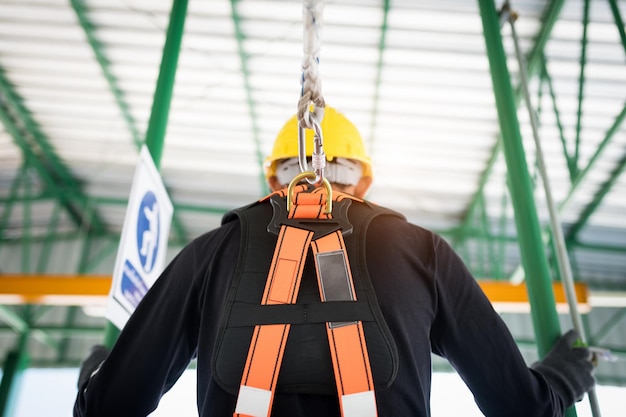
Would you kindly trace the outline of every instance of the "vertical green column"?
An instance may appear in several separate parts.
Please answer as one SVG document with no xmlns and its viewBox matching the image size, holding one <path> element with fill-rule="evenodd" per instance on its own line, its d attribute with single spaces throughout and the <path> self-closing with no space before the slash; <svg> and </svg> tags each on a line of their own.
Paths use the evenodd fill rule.
<svg viewBox="0 0 626 417">
<path fill-rule="evenodd" d="M 506 163 L 512 203 L 514 210 L 522 261 L 525 270 L 532 316 L 539 354 L 542 357 L 549 351 L 561 332 L 552 289 L 547 259 L 542 241 L 539 221 L 520 131 L 515 98 L 508 70 L 496 11 L 493 0 L 478 0 L 483 26 L 487 53 L 489 61 Z"/>
<path fill-rule="evenodd" d="M 162 155 L 167 124 L 181 45 L 187 11 L 188 0 L 173 0 L 173 4 L 162 57 L 159 74 L 153 100 L 152 108 L 146 135 L 146 145 L 153 159 L 155 166 L 159 168 Z M 104 345 L 112 348 L 120 332 L 114 324 L 107 322 L 105 330 Z"/>
<path fill-rule="evenodd" d="M 13 415 L 15 409 L 17 397 L 20 391 L 21 379 L 24 371 L 28 366 L 29 359 L 27 349 L 28 331 L 20 335 L 18 345 L 16 349 L 7 353 L 3 367 L 2 379 L 0 383 L 0 417 L 9 417 Z"/>
<path fill-rule="evenodd" d="M 544 358 L 561 334 L 551 282 L 548 263 L 542 240 L 540 226 L 529 172 L 524 151 L 517 113 L 516 102 L 507 66 L 498 19 L 493 0 L 478 0 L 480 10 L 498 115 L 512 203 L 513 205 L 522 261 L 525 271 L 527 287 L 531 309 L 531 314 L 539 355 Z M 566 412 L 566 417 L 576 417 L 576 409 L 572 406 Z"/>
<path fill-rule="evenodd" d="M 478 0 L 497 109 L 509 184 L 514 212 L 522 261 L 525 271 L 533 324 L 539 356 L 544 358 L 560 335 L 561 331 L 556 308 L 547 258 L 545 253 L 537 211 L 533 195 L 533 191 L 518 121 L 515 95 L 512 87 L 501 35 L 498 17 L 493 0 Z M 566 417 L 576 417 L 576 412 L 574 406 L 566 411 Z"/>
<path fill-rule="evenodd" d="M 187 10 L 188 0 L 174 0 L 172 8 L 168 30 L 161 63 L 159 75 L 154 96 L 150 119 L 146 134 L 146 143 L 147 147 L 150 152 L 155 164 L 158 168 L 160 164 L 163 148 L 171 101 L 181 44 Z"/>
</svg>

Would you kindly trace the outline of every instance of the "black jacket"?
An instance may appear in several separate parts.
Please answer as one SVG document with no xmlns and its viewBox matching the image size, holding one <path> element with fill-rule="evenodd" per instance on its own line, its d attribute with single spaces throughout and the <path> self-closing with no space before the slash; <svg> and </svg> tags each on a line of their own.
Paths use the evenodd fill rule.
<svg viewBox="0 0 626 417">
<path fill-rule="evenodd" d="M 527 367 L 509 331 L 460 259 L 442 238 L 397 216 L 379 216 L 371 222 L 363 242 L 367 268 L 382 312 L 397 348 L 399 365 L 395 380 L 388 388 L 376 392 L 379 417 L 425 417 L 430 416 L 431 352 L 446 358 L 455 368 L 471 390 L 482 412 L 488 417 L 551 417 L 564 415 L 564 404 L 541 375 Z M 199 237 L 182 250 L 168 266 L 133 314 L 101 369 L 78 395 L 74 411 L 74 417 L 146 416 L 156 408 L 161 397 L 176 381 L 193 357 L 197 355 L 198 408 L 200 417 L 231 417 L 235 406 L 236 396 L 225 391 L 213 378 L 211 360 L 218 334 L 225 300 L 237 265 L 241 242 L 241 223 L 231 216 L 221 227 Z M 339 416 L 337 395 L 282 393 L 279 388 L 274 399 L 272 417 Z M 264 228 L 271 219 L 258 217 L 259 224 Z M 308 264 L 303 280 L 315 272 Z M 357 235 L 345 237 L 347 243 Z"/>
</svg>

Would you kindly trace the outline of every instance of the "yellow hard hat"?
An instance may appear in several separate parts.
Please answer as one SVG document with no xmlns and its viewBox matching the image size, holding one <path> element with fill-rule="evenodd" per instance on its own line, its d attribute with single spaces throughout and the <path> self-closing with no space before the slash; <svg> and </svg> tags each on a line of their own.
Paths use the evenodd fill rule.
<svg viewBox="0 0 626 417">
<path fill-rule="evenodd" d="M 362 138 L 356 126 L 341 113 L 334 108 L 326 106 L 321 124 L 324 152 L 328 161 L 337 158 L 345 158 L 359 161 L 362 165 L 364 177 L 371 177 L 372 173 L 370 157 L 366 153 Z M 277 163 L 284 159 L 298 157 L 298 125 L 297 116 L 293 115 L 286 123 L 279 132 L 275 140 L 272 154 L 264 160 L 266 179 L 275 175 Z M 311 156 L 313 152 L 313 130 L 305 128 L 306 136 L 306 155 Z"/>
</svg>

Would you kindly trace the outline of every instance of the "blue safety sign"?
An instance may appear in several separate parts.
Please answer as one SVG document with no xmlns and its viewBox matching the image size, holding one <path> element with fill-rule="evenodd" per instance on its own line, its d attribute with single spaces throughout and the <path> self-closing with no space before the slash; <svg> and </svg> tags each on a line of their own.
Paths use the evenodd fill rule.
<svg viewBox="0 0 626 417">
<path fill-rule="evenodd" d="M 121 291 L 124 297 L 133 307 L 136 307 L 147 292 L 148 288 L 145 283 L 141 275 L 135 268 L 129 260 L 125 260 L 122 273 Z"/>
<path fill-rule="evenodd" d="M 137 215 L 137 222 L 136 233 L 138 254 L 144 272 L 150 273 L 154 267 L 156 259 L 155 255 L 158 251 L 159 223 L 159 206 L 155 195 L 152 191 L 148 191 L 144 195 L 141 201 Z"/>
<path fill-rule="evenodd" d="M 145 145 L 141 152 L 130 195 L 113 275 L 113 280 L 106 317 L 114 324 L 121 329 L 160 274 L 165 264 L 168 237 L 173 211 L 173 207 L 157 169 Z"/>
</svg>

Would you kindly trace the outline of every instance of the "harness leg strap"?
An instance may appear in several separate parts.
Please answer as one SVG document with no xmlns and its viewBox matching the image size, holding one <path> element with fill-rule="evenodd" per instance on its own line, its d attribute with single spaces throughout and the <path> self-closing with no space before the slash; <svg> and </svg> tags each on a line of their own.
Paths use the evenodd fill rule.
<svg viewBox="0 0 626 417">
<path fill-rule="evenodd" d="M 338 393 L 343 417 L 376 417 L 377 413 L 372 374 L 361 320 L 353 322 L 330 322 L 326 324 L 328 337 Z M 342 301 L 356 301 L 356 296 L 342 234 L 338 231 L 311 242 L 315 259 L 321 298 L 323 302 Z"/>
<path fill-rule="evenodd" d="M 270 415 L 273 398 L 290 325 L 286 324 L 256 325 L 243 374 L 234 417 L 265 417 Z M 283 226 L 280 232 L 261 304 L 290 304 L 296 301 L 306 254 L 313 234 L 311 231 Z"/>
</svg>

